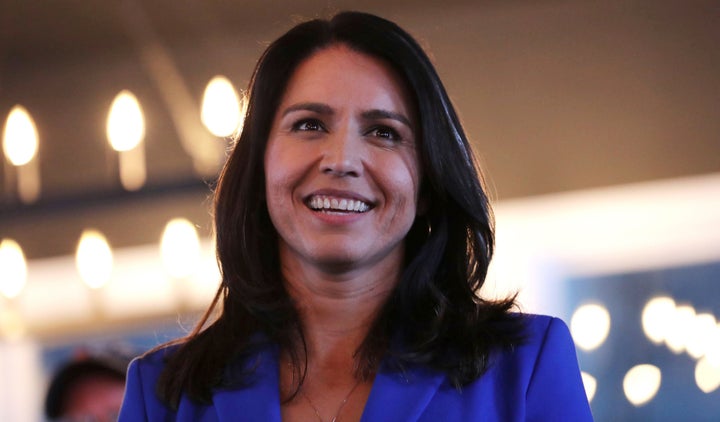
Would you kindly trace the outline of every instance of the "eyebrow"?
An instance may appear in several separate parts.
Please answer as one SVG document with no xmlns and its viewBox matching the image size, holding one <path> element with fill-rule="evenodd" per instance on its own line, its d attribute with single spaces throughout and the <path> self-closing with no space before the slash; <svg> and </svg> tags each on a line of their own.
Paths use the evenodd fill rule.
<svg viewBox="0 0 720 422">
<path fill-rule="evenodd" d="M 334 114 L 334 110 L 327 104 L 311 102 L 304 102 L 291 105 L 284 109 L 282 115 L 283 117 L 290 113 L 297 111 L 304 111 L 302 110 L 311 111 L 320 114 L 326 115 L 330 115 Z"/>
<path fill-rule="evenodd" d="M 381 109 L 373 109 L 361 113 L 361 117 L 367 120 L 384 119 L 390 119 L 398 121 L 402 123 L 411 128 L 412 128 L 412 125 L 408 118 L 403 114 Z"/>
<path fill-rule="evenodd" d="M 304 102 L 291 105 L 284 109 L 282 113 L 283 117 L 293 112 L 300 111 L 309 111 L 324 115 L 333 115 L 335 112 L 332 107 L 324 103 L 310 102 Z M 400 122 L 411 128 L 413 127 L 409 119 L 404 114 L 381 109 L 373 109 L 361 112 L 361 117 L 366 120 L 387 119 L 392 119 Z"/>
</svg>

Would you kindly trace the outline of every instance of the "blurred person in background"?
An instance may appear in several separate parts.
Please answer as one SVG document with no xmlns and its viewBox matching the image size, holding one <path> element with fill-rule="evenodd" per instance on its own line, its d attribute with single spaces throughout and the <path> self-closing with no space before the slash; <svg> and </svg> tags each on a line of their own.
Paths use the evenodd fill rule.
<svg viewBox="0 0 720 422">
<path fill-rule="evenodd" d="M 132 354 L 113 350 L 92 353 L 82 350 L 77 352 L 75 356 L 60 366 L 53 375 L 50 381 L 45 400 L 45 416 L 50 421 L 77 422 L 97 422 L 116 421 L 122 401 L 125 384 L 127 367 L 131 359 Z"/>
<path fill-rule="evenodd" d="M 373 15 L 348 11 L 329 19 L 303 22 L 272 43 L 260 58 L 251 81 L 245 123 L 219 179 L 215 194 L 215 232 L 222 283 L 209 310 L 189 336 L 152 351 L 131 363 L 120 421 L 417 421 L 496 421 L 551 420 L 587 421 L 592 419 L 569 330 L 560 319 L 517 312 L 515 297 L 495 300 L 480 296 L 494 248 L 492 212 L 467 138 L 434 66 L 417 42 L 396 24 Z"/>
</svg>

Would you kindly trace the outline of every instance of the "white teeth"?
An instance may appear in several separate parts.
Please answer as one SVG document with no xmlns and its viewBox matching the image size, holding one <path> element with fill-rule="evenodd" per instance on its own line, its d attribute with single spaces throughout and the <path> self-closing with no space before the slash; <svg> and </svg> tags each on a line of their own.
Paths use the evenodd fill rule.
<svg viewBox="0 0 720 422">
<path fill-rule="evenodd" d="M 343 198 L 335 198 L 320 196 L 314 196 L 308 201 L 308 205 L 315 210 L 338 211 L 344 211 L 365 212 L 369 210 L 370 206 L 362 201 Z"/>
</svg>

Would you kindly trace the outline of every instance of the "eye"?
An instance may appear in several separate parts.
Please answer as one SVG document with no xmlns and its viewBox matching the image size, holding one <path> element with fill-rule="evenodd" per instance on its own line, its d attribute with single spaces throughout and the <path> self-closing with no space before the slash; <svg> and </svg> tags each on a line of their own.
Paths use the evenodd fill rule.
<svg viewBox="0 0 720 422">
<path fill-rule="evenodd" d="M 368 133 L 368 135 L 393 141 L 400 141 L 401 137 L 397 131 L 389 127 L 384 126 L 380 126 L 371 129 Z"/>
<path fill-rule="evenodd" d="M 292 131 L 320 131 L 324 130 L 323 126 L 321 122 L 315 119 L 303 119 L 294 123 L 292 127 Z"/>
</svg>

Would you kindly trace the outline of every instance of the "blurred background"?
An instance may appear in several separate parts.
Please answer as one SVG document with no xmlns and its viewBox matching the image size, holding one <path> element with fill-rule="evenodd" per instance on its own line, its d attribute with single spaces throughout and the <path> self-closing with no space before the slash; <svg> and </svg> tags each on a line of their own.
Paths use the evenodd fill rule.
<svg viewBox="0 0 720 422">
<path fill-rule="evenodd" d="M 519 291 L 523 310 L 561 316 L 572 328 L 588 395 L 597 420 L 714 420 L 720 412 L 720 32 L 720 3 L 709 0 L 629 0 L 625 1 L 511 0 L 278 1 L 64 0 L 43 1 L 0 0 L 0 122 L 3 126 L 0 180 L 0 421 L 40 421 L 48 378 L 61 363 L 81 350 L 119 342 L 141 351 L 185 333 L 209 303 L 219 282 L 211 237 L 211 189 L 230 143 L 229 136 L 239 127 L 244 95 L 254 64 L 267 44 L 300 20 L 349 9 L 373 12 L 394 20 L 417 37 L 428 50 L 463 120 L 496 203 L 498 249 L 487 285 L 487 296 Z"/>
</svg>

